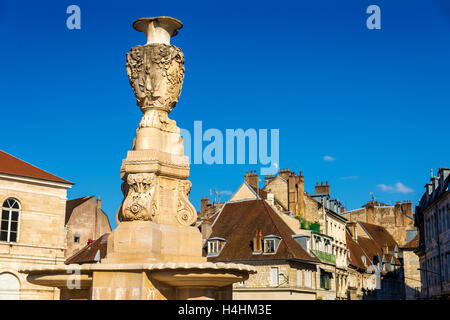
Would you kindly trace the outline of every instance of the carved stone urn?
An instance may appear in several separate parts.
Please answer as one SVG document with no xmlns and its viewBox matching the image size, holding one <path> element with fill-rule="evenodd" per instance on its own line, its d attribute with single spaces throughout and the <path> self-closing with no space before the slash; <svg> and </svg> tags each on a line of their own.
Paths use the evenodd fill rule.
<svg viewBox="0 0 450 320">
<path fill-rule="evenodd" d="M 137 104 L 143 113 L 143 117 L 136 132 L 136 138 L 131 149 L 123 163 L 121 171 L 124 182 L 123 189 L 125 198 L 118 214 L 118 222 L 125 221 L 141 220 L 167 224 L 188 226 L 193 224 L 196 220 L 196 210 L 188 200 L 191 184 L 186 178 L 189 174 L 188 159 L 183 154 L 183 145 L 179 129 L 174 120 L 169 119 L 168 115 L 178 101 L 181 92 L 184 75 L 184 58 L 182 50 L 170 44 L 170 38 L 177 34 L 177 30 L 181 28 L 182 24 L 179 20 L 169 17 L 158 17 L 156 18 L 141 18 L 135 21 L 133 26 L 136 30 L 144 32 L 147 37 L 147 45 L 133 47 L 127 55 L 126 66 L 130 84 L 135 94 Z"/>
</svg>

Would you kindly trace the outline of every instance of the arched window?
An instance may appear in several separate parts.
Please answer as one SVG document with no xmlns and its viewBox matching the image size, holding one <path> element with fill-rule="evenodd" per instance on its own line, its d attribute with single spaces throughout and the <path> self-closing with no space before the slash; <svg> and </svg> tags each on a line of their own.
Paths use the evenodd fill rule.
<svg viewBox="0 0 450 320">
<path fill-rule="evenodd" d="M 20 284 L 19 279 L 18 281 L 17 277 L 10 273 L 0 273 L 0 300 L 19 300 Z"/>
<path fill-rule="evenodd" d="M 18 229 L 20 210 L 21 210 L 20 203 L 16 199 L 10 198 L 5 200 L 2 207 L 1 223 L 0 230 L 0 241 L 17 242 L 18 236 Z"/>
</svg>

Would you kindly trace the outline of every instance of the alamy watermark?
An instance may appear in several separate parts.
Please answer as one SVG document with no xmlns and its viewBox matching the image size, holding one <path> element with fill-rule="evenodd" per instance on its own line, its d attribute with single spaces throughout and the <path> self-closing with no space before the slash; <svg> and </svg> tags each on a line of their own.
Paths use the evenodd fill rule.
<svg viewBox="0 0 450 320">
<path fill-rule="evenodd" d="M 75 5 L 69 5 L 66 10 L 66 13 L 71 15 L 67 17 L 66 21 L 66 25 L 69 30 L 80 29 L 81 29 L 81 10 L 79 6 Z"/>
<path fill-rule="evenodd" d="M 381 29 L 381 10 L 379 6 L 375 5 L 371 5 L 367 8 L 366 13 L 368 14 L 372 14 L 367 18 L 366 25 L 369 30 L 377 29 Z"/>
<path fill-rule="evenodd" d="M 194 130 L 192 135 L 190 131 L 181 128 L 181 135 L 183 139 L 184 147 L 184 154 L 189 157 L 190 164 L 225 164 L 229 165 L 234 164 L 246 164 L 261 165 L 260 174 L 264 175 L 277 174 L 279 165 L 279 129 L 255 129 L 251 128 L 244 131 L 244 129 L 226 129 L 224 133 L 220 130 L 215 128 L 210 128 L 203 132 L 203 125 L 202 121 L 194 121 Z M 270 145 L 269 142 L 269 132 L 270 134 Z"/>
</svg>

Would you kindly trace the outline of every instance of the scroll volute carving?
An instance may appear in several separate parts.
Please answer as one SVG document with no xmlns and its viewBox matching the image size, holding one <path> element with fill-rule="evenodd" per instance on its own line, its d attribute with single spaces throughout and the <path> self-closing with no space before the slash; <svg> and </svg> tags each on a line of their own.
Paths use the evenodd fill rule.
<svg viewBox="0 0 450 320">
<path fill-rule="evenodd" d="M 155 213 L 153 201 L 156 187 L 156 175 L 153 173 L 137 173 L 135 174 L 129 174 L 126 182 L 128 186 L 124 189 L 127 193 L 126 197 L 122 204 L 122 213 L 120 217 L 120 221 L 127 221 L 140 220 L 145 221 L 150 220 L 154 220 Z"/>
<path fill-rule="evenodd" d="M 179 180 L 178 187 L 178 200 L 177 219 L 178 223 L 184 226 L 191 226 L 196 222 L 197 218 L 197 212 L 193 206 L 188 199 L 192 184 L 189 180 Z"/>
</svg>

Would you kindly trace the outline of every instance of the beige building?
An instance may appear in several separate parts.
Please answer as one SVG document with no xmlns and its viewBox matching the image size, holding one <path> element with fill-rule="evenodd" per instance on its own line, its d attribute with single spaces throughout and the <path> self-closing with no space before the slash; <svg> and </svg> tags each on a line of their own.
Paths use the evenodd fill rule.
<svg viewBox="0 0 450 320">
<path fill-rule="evenodd" d="M 304 177 L 301 171 L 299 175 L 287 169 L 282 169 L 277 176 L 266 177 L 263 190 L 271 195 L 279 210 L 296 217 L 301 223 L 299 233 L 307 235 L 314 253 L 322 262 L 321 273 L 320 277 L 322 284 L 319 288 L 327 287 L 322 293 L 329 299 L 347 299 L 347 279 L 348 275 L 347 266 L 346 225 L 347 220 L 340 214 L 343 208 L 340 202 L 330 197 L 330 184 L 326 183 L 316 184 L 315 193 L 309 194 L 304 190 Z M 256 187 L 258 177 L 254 172 L 246 176 L 247 183 Z M 323 283 L 330 283 L 329 288 Z"/>
<path fill-rule="evenodd" d="M 0 300 L 9 299 L 52 299 L 60 297 L 57 289 L 34 285 L 28 282 L 25 274 L 18 272 L 19 268 L 29 266 L 62 264 L 64 260 L 65 244 L 65 230 L 64 225 L 67 191 L 73 184 L 27 163 L 4 152 L 0 151 L 0 204 L 2 208 L 0 238 Z"/>
<path fill-rule="evenodd" d="M 404 245 L 407 241 L 408 234 L 412 235 L 411 239 L 418 232 L 414 226 L 414 215 L 411 201 L 397 202 L 394 206 L 371 200 L 361 208 L 345 212 L 342 214 L 348 221 L 353 222 L 360 221 L 382 226 L 391 234 L 399 245 Z"/>
<path fill-rule="evenodd" d="M 89 242 L 91 242 L 106 233 L 111 233 L 111 227 L 107 215 L 101 208 L 101 200 L 99 196 L 96 201 L 95 196 L 91 196 L 68 200 L 66 204 L 66 210 L 65 221 L 66 231 L 67 247 L 65 253 L 66 258 L 71 256 L 85 246 Z"/>
<path fill-rule="evenodd" d="M 251 198 L 228 201 L 212 222 L 209 237 L 204 240 L 204 254 L 210 262 L 246 263 L 256 267 L 257 273 L 252 275 L 245 281 L 233 285 L 233 299 L 266 300 L 313 300 L 317 298 L 317 288 L 319 284 L 317 264 L 321 262 L 314 255 L 307 252 L 298 241 L 295 234 L 283 220 L 266 201 L 255 195 Z"/>
<path fill-rule="evenodd" d="M 309 256 L 317 259 L 314 269 L 299 271 L 297 278 L 306 277 L 307 288 L 314 291 L 315 296 L 300 294 L 297 299 L 319 299 L 330 300 L 347 298 L 347 273 L 346 219 L 329 209 L 330 205 L 334 203 L 329 196 L 329 187 L 327 183 L 328 192 L 318 193 L 321 189 L 317 187 L 315 195 L 323 198 L 321 203 L 303 191 L 304 179 L 302 173 L 298 176 L 294 173 L 283 169 L 277 177 L 266 177 L 264 188 L 260 189 L 258 185 L 258 175 L 254 172 L 247 173 L 244 182 L 223 208 L 216 210 L 205 219 L 201 225 L 202 235 L 206 239 L 205 250 L 209 251 L 209 243 L 220 240 L 214 238 L 223 238 L 219 230 L 224 225 L 234 228 L 232 219 L 236 216 L 229 213 L 230 222 L 226 220 L 228 210 L 235 212 L 240 210 L 245 211 L 244 207 L 253 201 L 263 201 L 283 224 L 288 227 L 290 236 Z M 252 276 L 243 284 L 235 285 L 236 297 L 242 292 L 247 292 L 242 298 L 261 298 L 263 288 L 271 297 L 275 294 L 282 299 L 281 288 L 276 291 L 271 281 L 270 270 L 277 270 L 272 268 L 283 268 L 283 275 L 290 273 L 297 273 L 298 266 L 293 266 L 288 264 L 280 265 L 266 259 L 263 264 L 256 255 L 251 255 L 252 264 L 259 268 L 258 274 Z M 284 292 L 290 292 L 288 299 L 295 299 L 290 290 L 299 290 L 294 279 L 296 278 L 292 276 L 283 283 Z M 221 253 L 219 257 L 208 256 L 209 259 L 215 259 L 219 261 L 230 261 L 238 257 L 231 250 L 228 257 Z M 230 248 L 229 242 L 240 236 L 234 235 L 231 240 L 227 238 L 225 247 Z M 260 212 L 253 212 L 255 216 L 266 215 L 261 208 Z M 248 226 L 252 231 L 256 225 Z M 262 237 L 266 236 L 263 231 Z M 258 237 L 257 230 L 254 231 Z M 246 236 L 256 236 L 248 234 Z"/>
</svg>

